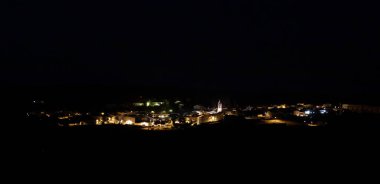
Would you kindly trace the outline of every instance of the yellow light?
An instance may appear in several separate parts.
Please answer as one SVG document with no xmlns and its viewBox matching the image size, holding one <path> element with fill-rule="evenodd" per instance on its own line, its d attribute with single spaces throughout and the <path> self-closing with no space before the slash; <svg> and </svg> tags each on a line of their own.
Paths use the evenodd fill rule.
<svg viewBox="0 0 380 184">
<path fill-rule="evenodd" d="M 159 115 L 159 118 L 166 118 L 168 116 L 164 115 Z"/>
<path fill-rule="evenodd" d="M 311 127 L 315 127 L 319 126 L 319 125 L 312 122 L 307 124 L 307 125 Z"/>
<path fill-rule="evenodd" d="M 125 124 L 129 125 L 133 125 L 133 122 L 131 120 L 127 120 Z"/>
<path fill-rule="evenodd" d="M 101 112 L 101 115 L 105 115 L 105 113 L 103 112 Z"/>
<path fill-rule="evenodd" d="M 102 121 L 98 119 L 96 121 L 96 125 L 101 125 Z"/>
<path fill-rule="evenodd" d="M 209 118 L 209 122 L 210 120 L 212 122 L 217 120 L 218 119 L 214 116 L 210 116 Z"/>
</svg>

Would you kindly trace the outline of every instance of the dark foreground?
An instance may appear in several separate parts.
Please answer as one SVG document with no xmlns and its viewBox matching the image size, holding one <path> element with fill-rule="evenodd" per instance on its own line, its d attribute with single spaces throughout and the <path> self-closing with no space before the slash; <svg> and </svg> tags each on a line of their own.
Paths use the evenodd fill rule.
<svg viewBox="0 0 380 184">
<path fill-rule="evenodd" d="M 265 125 L 242 121 L 223 122 L 223 123 L 169 131 L 149 131 L 120 126 L 94 126 L 72 127 L 54 127 L 38 126 L 19 128 L 17 137 L 15 133 L 12 140 L 17 140 L 16 150 L 44 156 L 105 157 L 110 156 L 115 157 L 140 159 L 145 161 L 150 160 L 170 160 L 174 158 L 203 158 L 212 159 L 216 156 L 238 156 L 247 157 L 268 156 L 277 158 L 292 154 L 289 156 L 326 155 L 342 154 L 351 150 L 369 151 L 375 149 L 380 136 L 379 131 L 380 126 L 376 122 L 370 123 L 349 122 L 321 127 L 293 126 L 279 125 Z"/>
<path fill-rule="evenodd" d="M 37 171 L 43 177 L 48 173 L 53 173 L 61 178 L 67 178 L 87 172 L 101 176 L 105 173 L 118 173 L 118 176 L 129 177 L 139 175 L 145 176 L 141 180 L 159 176 L 159 180 L 167 180 L 174 176 L 182 176 L 189 179 L 194 177 L 221 178 L 233 176 L 234 180 L 241 178 L 264 177 L 259 173 L 263 173 L 275 178 L 271 173 L 292 173 L 291 178 L 300 175 L 318 178 L 324 178 L 329 173 L 336 177 L 342 168 L 352 172 L 359 168 L 372 170 L 366 164 L 375 165 L 378 160 L 378 141 L 380 137 L 378 125 L 372 123 L 356 127 L 354 121 L 346 126 L 308 127 L 273 125 L 260 125 L 244 122 L 226 122 L 220 124 L 173 131 L 145 131 L 122 127 L 49 127 L 29 127 L 19 128 L 16 134 L 4 131 L 11 146 L 8 150 L 12 152 L 13 156 L 35 162 L 30 171 Z"/>
</svg>

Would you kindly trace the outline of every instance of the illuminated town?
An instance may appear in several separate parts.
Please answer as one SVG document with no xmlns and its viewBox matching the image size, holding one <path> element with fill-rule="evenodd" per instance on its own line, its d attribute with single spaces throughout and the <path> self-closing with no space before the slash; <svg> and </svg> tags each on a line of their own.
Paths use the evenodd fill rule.
<svg viewBox="0 0 380 184">
<path fill-rule="evenodd" d="M 250 105 L 242 107 L 229 107 L 223 104 L 223 100 L 219 100 L 213 106 L 207 107 L 200 104 L 194 105 L 190 108 L 185 108 L 185 103 L 180 100 L 171 101 L 167 100 L 153 100 L 147 99 L 127 104 L 123 104 L 124 110 L 112 110 L 96 112 L 82 112 L 66 110 L 50 111 L 30 111 L 26 113 L 26 117 L 31 120 L 39 120 L 34 122 L 45 122 L 45 125 L 51 126 L 64 127 L 93 126 L 120 126 L 137 128 L 143 130 L 157 130 L 161 131 L 182 129 L 207 125 L 211 126 L 215 124 L 230 122 L 234 123 L 244 122 L 259 125 L 287 126 L 320 127 L 328 126 L 331 121 L 349 112 L 380 114 L 380 108 L 372 106 L 345 104 L 309 104 L 305 103 L 287 104 L 255 105 Z M 44 105 L 45 101 L 39 100 L 33 100 L 31 104 L 40 105 Z"/>
<path fill-rule="evenodd" d="M 277 178 L 283 182 L 284 176 L 307 183 L 325 176 L 328 183 L 332 178 L 352 180 L 352 176 L 371 181 L 370 176 L 376 177 L 376 162 L 379 158 L 378 148 L 380 137 L 380 19 L 378 1 L 306 1 L 242 0 L 186 1 L 175 0 L 101 1 L 18 0 L 5 3 L 6 20 L 0 52 L 1 68 L 1 104 L 2 108 L 1 125 L 3 162 L 8 163 L 3 168 L 13 182 L 24 179 L 28 182 L 59 181 L 73 177 L 70 182 L 81 182 L 81 178 L 100 180 L 103 176 L 109 183 L 119 177 L 121 182 L 144 182 L 148 178 L 157 183 L 172 181 L 183 183 L 194 181 L 206 182 L 207 175 L 215 184 L 218 179 L 228 183 L 257 180 L 257 176 L 265 176 L 265 183 Z"/>
</svg>

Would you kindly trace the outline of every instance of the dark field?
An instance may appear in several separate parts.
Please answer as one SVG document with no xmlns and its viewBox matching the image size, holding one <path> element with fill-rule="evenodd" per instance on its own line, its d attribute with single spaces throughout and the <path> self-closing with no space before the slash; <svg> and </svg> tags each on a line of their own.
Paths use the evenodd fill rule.
<svg viewBox="0 0 380 184">
<path fill-rule="evenodd" d="M 107 126 L 59 127 L 49 127 L 39 126 L 19 129 L 20 135 L 19 139 L 22 150 L 44 156 L 65 155 L 82 157 L 93 156 L 119 155 L 123 157 L 136 157 L 144 159 L 168 159 L 179 156 L 192 157 L 206 157 L 214 155 L 229 155 L 230 151 L 234 155 L 248 156 L 251 154 L 265 156 L 271 155 L 276 156 L 291 153 L 303 155 L 325 152 L 332 153 L 339 150 L 364 148 L 372 149 L 380 136 L 379 132 L 379 122 L 368 122 L 351 119 L 352 121 L 336 122 L 324 127 L 314 127 L 275 125 L 265 125 L 243 120 L 231 122 L 223 122 L 219 124 L 205 125 L 178 130 L 164 131 L 146 131 L 135 128 L 119 126 Z"/>
</svg>

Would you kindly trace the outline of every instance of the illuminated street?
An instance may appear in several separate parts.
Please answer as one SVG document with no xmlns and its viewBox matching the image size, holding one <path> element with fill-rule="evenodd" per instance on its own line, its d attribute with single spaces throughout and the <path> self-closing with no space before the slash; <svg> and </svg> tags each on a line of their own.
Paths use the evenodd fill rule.
<svg viewBox="0 0 380 184">
<path fill-rule="evenodd" d="M 161 131 L 165 131 L 174 130 L 174 127 L 169 125 L 163 125 L 161 126 L 148 126 L 140 128 L 143 130 L 148 130 Z"/>
<path fill-rule="evenodd" d="M 299 126 L 301 125 L 300 123 L 288 120 L 278 119 L 272 119 L 270 120 L 264 120 L 262 121 L 266 124 L 275 125 L 279 124 L 277 125 L 295 126 Z"/>
</svg>

